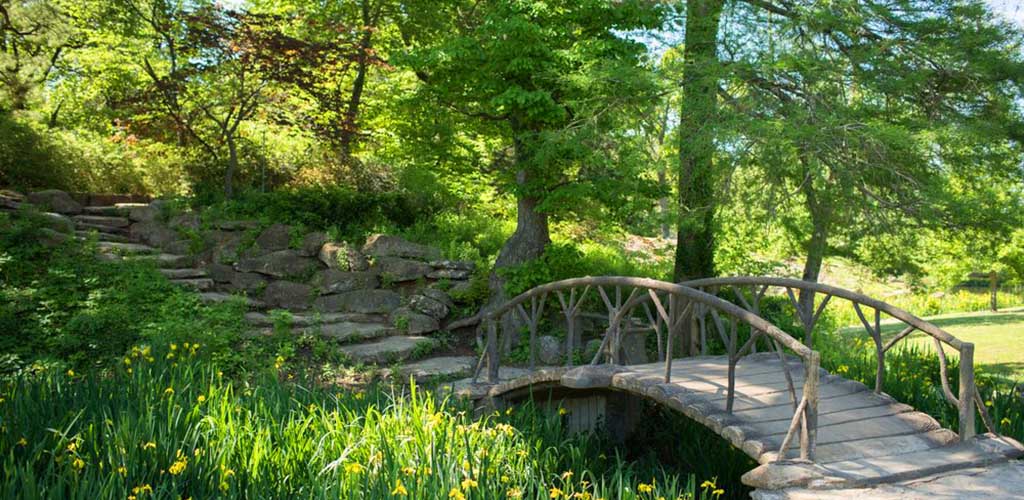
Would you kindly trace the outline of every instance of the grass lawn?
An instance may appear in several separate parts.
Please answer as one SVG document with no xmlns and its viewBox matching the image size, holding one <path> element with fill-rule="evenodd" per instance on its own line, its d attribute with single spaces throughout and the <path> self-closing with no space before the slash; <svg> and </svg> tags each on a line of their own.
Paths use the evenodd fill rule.
<svg viewBox="0 0 1024 500">
<path fill-rule="evenodd" d="M 995 313 L 985 312 L 955 313 L 923 318 L 933 323 L 959 339 L 975 344 L 975 364 L 989 372 L 1018 379 L 1024 379 L 1024 308 L 1018 307 L 999 311 Z M 931 337 L 916 331 L 905 342 L 917 343 L 923 347 L 933 348 Z M 903 326 L 900 322 L 883 322 L 883 336 L 889 338 L 901 331 Z M 851 335 L 860 334 L 867 335 L 860 325 L 843 329 L 843 333 Z M 952 355 L 953 351 L 947 346 L 946 351 Z"/>
</svg>

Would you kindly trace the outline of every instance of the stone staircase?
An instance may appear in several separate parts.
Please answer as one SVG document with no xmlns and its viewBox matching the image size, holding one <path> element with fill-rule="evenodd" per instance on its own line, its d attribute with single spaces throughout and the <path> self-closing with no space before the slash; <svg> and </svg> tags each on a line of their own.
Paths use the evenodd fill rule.
<svg viewBox="0 0 1024 500">
<path fill-rule="evenodd" d="M 403 298 L 393 291 L 379 288 L 382 274 L 410 283 L 409 279 L 456 280 L 457 287 L 469 277 L 471 269 L 466 264 L 438 260 L 434 265 L 392 256 L 377 257 L 375 265 L 382 268 L 357 271 L 316 268 L 321 291 L 274 275 L 275 257 L 285 251 L 275 251 L 260 257 L 239 260 L 234 266 L 216 263 L 209 255 L 191 256 L 178 236 L 155 223 L 158 204 L 118 203 L 110 205 L 65 208 L 59 216 L 69 218 L 74 227 L 73 235 L 80 239 L 95 238 L 100 258 L 112 261 L 143 260 L 153 262 L 171 283 L 196 291 L 203 302 L 211 304 L 235 300 L 243 300 L 249 310 L 245 316 L 250 336 L 264 336 L 274 333 L 273 309 L 288 311 L 290 324 L 282 325 L 296 336 L 313 334 L 338 343 L 338 348 L 352 363 L 360 365 L 397 366 L 397 372 L 382 370 L 401 381 L 412 377 L 419 382 L 468 376 L 475 365 L 475 356 L 437 355 L 442 342 L 429 335 L 441 328 L 436 317 L 444 317 L 454 305 L 445 293 L 432 288 L 415 290 Z M 215 230 L 229 235 L 231 231 L 252 231 L 256 225 L 250 221 L 229 221 L 217 225 Z M 319 245 L 314 240 L 313 251 L 323 253 L 330 243 Z M 286 300 L 290 293 L 300 295 L 295 301 Z M 304 300 L 303 295 L 318 295 L 312 300 Z M 57 205 L 68 206 L 69 202 L 59 199 Z M 432 318 L 419 312 L 423 310 L 434 313 Z M 400 244 L 381 238 L 385 245 Z M 270 293 L 269 287 L 281 288 Z"/>
</svg>

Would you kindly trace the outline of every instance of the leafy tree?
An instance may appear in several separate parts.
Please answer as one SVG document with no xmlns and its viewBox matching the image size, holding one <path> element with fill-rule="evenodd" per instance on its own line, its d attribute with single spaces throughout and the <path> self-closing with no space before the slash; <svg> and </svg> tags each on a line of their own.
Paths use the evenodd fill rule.
<svg viewBox="0 0 1024 500">
<path fill-rule="evenodd" d="M 54 2 L 25 0 L 0 0 L 0 84 L 0 88 L 6 96 L 8 110 L 27 110 L 31 93 L 47 82 L 64 52 L 76 44 L 74 26 Z"/>
<path fill-rule="evenodd" d="M 508 0 L 455 5 L 452 10 L 459 13 L 452 33 L 441 39 L 415 43 L 406 62 L 424 79 L 426 98 L 447 107 L 469 119 L 494 128 L 506 142 L 506 148 L 493 160 L 502 183 L 517 199 L 517 225 L 514 234 L 506 241 L 495 262 L 498 269 L 519 264 L 539 257 L 550 242 L 549 216 L 554 212 L 570 210 L 585 199 L 605 199 L 623 190 L 613 184 L 628 180 L 628 174 L 613 166 L 617 148 L 612 133 L 621 122 L 617 110 L 644 102 L 653 88 L 642 67 L 643 45 L 621 37 L 616 31 L 655 26 L 660 13 L 646 2 L 597 0 L 540 2 Z M 492 292 L 502 295 L 500 275 L 492 276 Z"/>
</svg>

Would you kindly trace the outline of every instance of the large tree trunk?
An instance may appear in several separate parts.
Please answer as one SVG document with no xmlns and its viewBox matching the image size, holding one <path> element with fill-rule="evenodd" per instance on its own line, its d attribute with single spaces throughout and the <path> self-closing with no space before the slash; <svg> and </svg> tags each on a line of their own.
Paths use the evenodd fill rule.
<svg viewBox="0 0 1024 500">
<path fill-rule="evenodd" d="M 238 168 L 238 157 L 236 141 L 234 135 L 229 133 L 226 137 L 227 145 L 229 149 L 229 158 L 224 179 L 225 194 L 228 199 L 233 198 L 233 191 L 234 175 Z"/>
<path fill-rule="evenodd" d="M 364 31 L 359 43 L 357 59 L 357 71 L 344 115 L 344 127 L 339 138 L 339 159 L 343 165 L 351 164 L 352 153 L 358 132 L 358 115 L 369 67 L 369 52 L 372 48 L 372 28 L 373 20 L 371 14 L 370 0 L 363 0 L 361 8 Z"/>
<path fill-rule="evenodd" d="M 688 0 L 684 57 L 685 61 L 680 130 L 679 214 L 674 279 L 678 281 L 714 276 L 714 214 L 715 210 L 713 157 L 715 150 L 714 138 L 717 94 L 720 64 L 717 55 L 719 23 L 725 0 Z"/>
<path fill-rule="evenodd" d="M 811 282 L 817 282 L 819 278 L 823 261 L 827 251 L 828 239 L 834 210 L 829 201 L 821 199 L 810 176 L 811 166 L 808 159 L 802 156 L 800 160 L 808 177 L 803 183 L 801 189 L 804 195 L 804 201 L 812 222 L 812 232 L 807 242 L 806 249 L 807 253 L 801 280 Z M 798 297 L 798 303 L 801 310 L 808 315 L 813 314 L 815 306 L 815 293 L 801 290 Z M 812 338 L 808 333 L 806 340 L 808 346 L 813 345 Z M 809 320 L 810 316 L 805 317 Z"/>
</svg>

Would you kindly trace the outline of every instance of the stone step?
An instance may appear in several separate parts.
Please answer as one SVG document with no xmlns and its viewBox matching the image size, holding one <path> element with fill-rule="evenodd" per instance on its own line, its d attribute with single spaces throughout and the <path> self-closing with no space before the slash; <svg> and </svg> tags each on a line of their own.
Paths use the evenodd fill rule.
<svg viewBox="0 0 1024 500">
<path fill-rule="evenodd" d="M 375 342 L 343 346 L 339 349 L 354 362 L 367 364 L 372 363 L 380 364 L 398 361 L 403 361 L 417 354 L 425 353 L 437 347 L 440 343 L 436 339 L 418 336 L 391 336 Z"/>
<path fill-rule="evenodd" d="M 385 320 L 384 316 L 355 313 L 326 313 L 320 314 L 312 313 L 292 313 L 290 316 L 290 323 L 292 327 L 306 327 L 317 325 L 346 322 L 361 323 L 379 323 Z M 250 312 L 245 314 L 245 319 L 249 324 L 259 327 L 272 327 L 276 324 L 271 314 L 259 312 Z"/>
<path fill-rule="evenodd" d="M 199 291 L 208 291 L 214 288 L 214 283 L 212 279 L 206 278 L 188 278 L 184 279 L 172 279 L 169 281 L 173 284 Z"/>
<path fill-rule="evenodd" d="M 133 259 L 152 261 L 161 269 L 177 269 L 192 268 L 194 260 L 191 256 L 172 254 L 162 253 L 160 254 L 138 255 L 132 256 Z"/>
<path fill-rule="evenodd" d="M 128 243 L 132 242 L 131 238 L 122 235 L 92 230 L 79 230 L 75 232 L 77 238 L 84 240 L 91 238 L 95 233 L 97 241 L 106 242 Z"/>
<path fill-rule="evenodd" d="M 343 343 L 348 343 L 380 338 L 397 334 L 398 330 L 386 324 L 382 323 L 339 322 L 319 325 L 293 328 L 291 331 L 293 335 L 302 335 L 306 334 L 317 335 Z M 253 336 L 268 336 L 273 334 L 273 328 L 268 327 L 249 332 Z"/>
<path fill-rule="evenodd" d="M 469 376 L 475 367 L 477 360 L 475 356 L 441 356 L 421 360 L 400 367 L 397 375 L 401 378 L 400 382 L 407 381 L 412 378 L 418 383 L 422 383 L 437 379 L 448 379 Z"/>
<path fill-rule="evenodd" d="M 144 255 L 158 252 L 158 250 L 150 246 L 136 243 L 117 242 L 105 241 L 99 241 L 97 244 L 97 250 L 104 253 L 114 253 L 124 255 Z"/>
<path fill-rule="evenodd" d="M 121 228 L 126 228 L 131 225 L 131 221 L 127 217 L 92 215 L 76 215 L 71 218 L 77 223 L 95 226 L 99 226 Z"/>
<path fill-rule="evenodd" d="M 261 301 L 240 295 L 235 295 L 218 292 L 203 292 L 199 294 L 201 301 L 207 304 L 215 304 L 222 303 L 234 300 L 240 300 L 244 302 L 249 309 L 264 309 L 267 305 Z"/>
<path fill-rule="evenodd" d="M 206 278 L 207 274 L 204 269 L 192 268 L 183 268 L 179 269 L 160 269 L 161 274 L 162 274 L 169 279 L 183 279 Z"/>
<path fill-rule="evenodd" d="M 130 211 L 130 208 L 114 205 L 112 206 L 89 206 L 83 207 L 83 214 L 93 216 L 116 217 L 127 217 Z"/>
<path fill-rule="evenodd" d="M 125 227 L 117 227 L 93 224 L 75 221 L 75 229 L 82 231 L 96 231 L 100 233 L 112 234 L 124 236 L 129 236 L 129 229 Z"/>
</svg>

